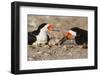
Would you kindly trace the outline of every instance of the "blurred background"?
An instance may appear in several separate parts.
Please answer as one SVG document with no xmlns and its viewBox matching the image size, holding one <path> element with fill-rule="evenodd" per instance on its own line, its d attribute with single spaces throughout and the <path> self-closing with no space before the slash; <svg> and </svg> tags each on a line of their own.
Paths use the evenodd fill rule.
<svg viewBox="0 0 100 76">
<path fill-rule="evenodd" d="M 86 30 L 88 29 L 88 25 L 87 27 L 88 23 L 88 18 L 87 17 L 83 17 L 71 16 L 44 16 L 40 15 L 42 16 L 34 15 L 28 15 L 27 19 L 28 17 L 28 31 L 34 31 L 32 30 L 37 29 L 38 26 L 43 23 L 49 23 L 53 24 L 57 29 L 61 28 L 59 29 L 67 30 L 73 27 L 79 27 Z"/>
</svg>

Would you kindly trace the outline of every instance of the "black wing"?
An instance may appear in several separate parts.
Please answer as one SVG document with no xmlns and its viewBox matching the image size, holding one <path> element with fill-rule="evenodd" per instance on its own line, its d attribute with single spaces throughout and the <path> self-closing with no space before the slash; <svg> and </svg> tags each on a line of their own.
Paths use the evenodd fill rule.
<svg viewBox="0 0 100 76">
<path fill-rule="evenodd" d="M 34 30 L 36 31 L 32 31 L 33 36 L 34 35 L 38 35 L 40 31 L 38 30 Z"/>
<path fill-rule="evenodd" d="M 34 36 L 32 32 L 28 32 L 28 44 L 31 45 L 33 44 L 31 43 L 33 43 L 37 40 L 35 34 Z"/>
<path fill-rule="evenodd" d="M 83 31 L 79 33 L 75 38 L 76 43 L 79 45 L 83 44 L 85 44 L 83 43 L 88 44 L 88 32 L 87 31 Z"/>
</svg>

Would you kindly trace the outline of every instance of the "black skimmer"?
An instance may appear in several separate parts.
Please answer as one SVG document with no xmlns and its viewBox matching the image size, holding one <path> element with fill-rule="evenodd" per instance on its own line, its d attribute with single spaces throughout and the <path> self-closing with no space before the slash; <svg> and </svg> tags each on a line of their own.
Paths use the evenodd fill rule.
<svg viewBox="0 0 100 76">
<path fill-rule="evenodd" d="M 80 45 L 86 43 L 84 44 L 88 44 L 88 32 L 86 30 L 76 27 L 74 27 L 70 29 L 66 34 L 67 39 L 71 39 L 69 40 L 74 39 L 75 39 L 76 44 Z"/>
<path fill-rule="evenodd" d="M 75 43 L 78 45 L 84 45 L 84 47 L 87 47 L 88 41 L 88 32 L 86 30 L 76 27 L 71 28 L 69 31 L 66 32 L 64 37 L 59 41 L 59 44 L 61 44 L 65 42 L 67 40 L 75 40 Z"/>
<path fill-rule="evenodd" d="M 28 44 L 31 45 L 45 44 L 48 43 L 48 42 L 50 39 L 47 32 L 52 30 L 53 29 L 53 25 L 46 23 L 44 23 L 40 25 L 37 30 L 30 32 L 28 32 Z"/>
</svg>

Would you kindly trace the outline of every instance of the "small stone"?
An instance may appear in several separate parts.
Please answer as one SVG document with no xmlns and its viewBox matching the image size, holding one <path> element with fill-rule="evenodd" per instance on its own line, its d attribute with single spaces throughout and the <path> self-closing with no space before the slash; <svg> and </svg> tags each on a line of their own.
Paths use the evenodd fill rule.
<svg viewBox="0 0 100 76">
<path fill-rule="evenodd" d="M 44 45 L 45 48 L 50 48 L 50 46 L 48 45 Z"/>
<path fill-rule="evenodd" d="M 65 45 L 61 48 L 66 49 L 67 49 L 67 46 Z"/>
<path fill-rule="evenodd" d="M 52 51 L 50 50 L 46 51 L 49 53 Z"/>
<path fill-rule="evenodd" d="M 56 44 L 54 39 L 53 39 L 49 41 L 49 45 L 55 45 Z"/>
<path fill-rule="evenodd" d="M 59 39 L 55 39 L 55 40 L 56 45 L 59 41 Z"/>
<path fill-rule="evenodd" d="M 36 53 L 39 54 L 39 55 L 43 53 L 44 52 L 40 51 Z"/>
<path fill-rule="evenodd" d="M 70 52 L 66 55 L 72 56 L 72 53 Z"/>
<path fill-rule="evenodd" d="M 44 57 L 45 55 L 46 57 L 50 55 L 48 53 L 44 53 Z"/>
<path fill-rule="evenodd" d="M 33 55 L 32 55 L 33 58 L 37 56 Z"/>
<path fill-rule="evenodd" d="M 50 32 L 50 35 L 53 35 L 51 37 L 60 39 L 64 36 L 63 32 L 59 30 L 60 31 L 55 31 L 57 30 Z"/>
</svg>

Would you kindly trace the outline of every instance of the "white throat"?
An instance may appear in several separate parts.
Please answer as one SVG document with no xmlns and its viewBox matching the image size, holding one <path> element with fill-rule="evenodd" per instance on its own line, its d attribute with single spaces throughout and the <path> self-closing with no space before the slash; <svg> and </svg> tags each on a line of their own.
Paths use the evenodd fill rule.
<svg viewBox="0 0 100 76">
<path fill-rule="evenodd" d="M 78 34 L 77 33 L 71 30 L 67 31 L 70 32 L 74 37 Z"/>
</svg>

